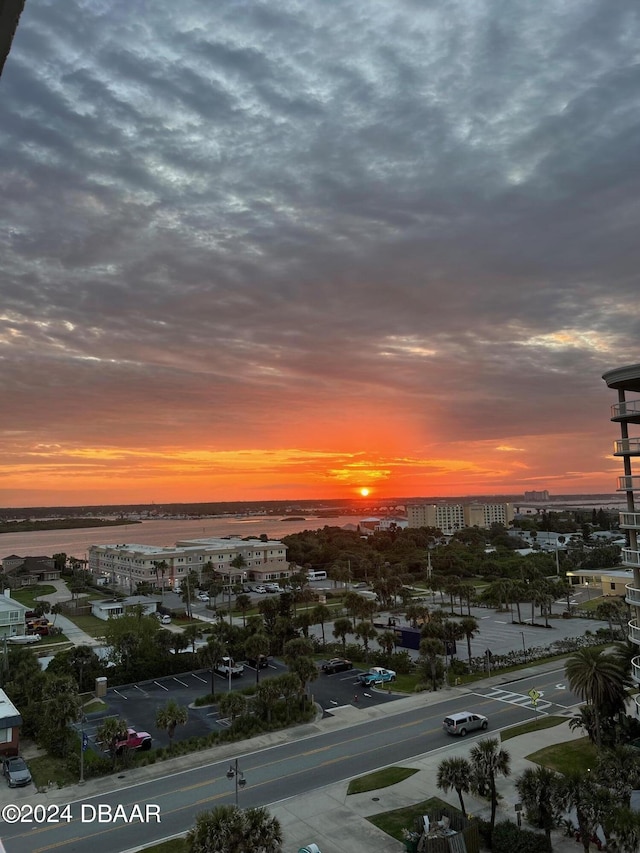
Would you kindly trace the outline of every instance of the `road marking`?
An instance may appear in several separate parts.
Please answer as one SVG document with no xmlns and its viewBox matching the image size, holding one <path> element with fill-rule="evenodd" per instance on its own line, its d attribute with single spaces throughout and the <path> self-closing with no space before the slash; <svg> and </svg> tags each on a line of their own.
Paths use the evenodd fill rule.
<svg viewBox="0 0 640 853">
<path fill-rule="evenodd" d="M 498 624 L 507 624 L 507 622 L 502 620 L 495 620 L 495 623 Z"/>
<path fill-rule="evenodd" d="M 175 677 L 174 678 L 173 680 L 177 682 L 183 686 L 186 687 L 190 686 L 188 684 Z"/>
<path fill-rule="evenodd" d="M 200 681 L 204 683 L 208 683 L 208 681 L 207 680 L 202 678 L 194 673 L 191 673 L 192 676 Z"/>
<path fill-rule="evenodd" d="M 162 689 L 163 689 L 168 692 L 169 688 L 165 686 L 157 681 L 152 682 L 155 684 Z"/>
<path fill-rule="evenodd" d="M 560 683 L 555 685 L 556 689 L 561 690 L 566 690 L 566 685 Z"/>
<path fill-rule="evenodd" d="M 524 707 L 535 707 L 539 710 L 551 707 L 552 703 L 546 700 L 537 699 L 535 705 L 530 697 L 526 695 L 504 690 L 499 688 L 494 688 L 488 693 L 479 693 L 475 694 L 487 698 Z"/>
</svg>

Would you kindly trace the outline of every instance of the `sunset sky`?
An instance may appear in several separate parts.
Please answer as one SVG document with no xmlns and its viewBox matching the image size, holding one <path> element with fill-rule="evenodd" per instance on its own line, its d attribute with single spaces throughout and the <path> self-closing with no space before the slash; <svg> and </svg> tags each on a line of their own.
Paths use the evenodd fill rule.
<svg viewBox="0 0 640 853">
<path fill-rule="evenodd" d="M 373 497 L 512 493 L 544 488 L 555 494 L 614 491 L 622 463 L 610 456 L 618 430 L 608 419 L 615 396 L 600 378 L 606 369 L 640 361 L 640 4 L 633 0 L 245 0 L 28 0 L 0 84 L 0 506 L 356 497 L 366 487 Z"/>
</svg>

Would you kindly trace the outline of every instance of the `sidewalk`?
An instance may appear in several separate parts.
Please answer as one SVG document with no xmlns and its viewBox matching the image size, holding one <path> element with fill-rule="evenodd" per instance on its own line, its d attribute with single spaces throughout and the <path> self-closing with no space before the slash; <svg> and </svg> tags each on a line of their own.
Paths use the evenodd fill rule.
<svg viewBox="0 0 640 853">
<path fill-rule="evenodd" d="M 55 625 L 62 629 L 63 634 L 76 646 L 83 645 L 94 646 L 101 645 L 96 639 L 82 630 L 73 622 L 62 614 L 58 614 L 52 617 L 48 617 L 53 621 L 55 618 Z M 45 601 L 52 605 L 60 602 L 69 601 L 72 596 L 66 584 L 63 580 L 46 581 L 55 587 L 55 592 L 40 596 L 35 600 Z"/>
</svg>

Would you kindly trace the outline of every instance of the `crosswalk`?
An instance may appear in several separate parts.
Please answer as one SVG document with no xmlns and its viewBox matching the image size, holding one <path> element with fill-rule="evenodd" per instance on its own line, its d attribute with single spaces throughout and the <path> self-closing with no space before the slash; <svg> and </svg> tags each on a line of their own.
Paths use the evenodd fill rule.
<svg viewBox="0 0 640 853">
<path fill-rule="evenodd" d="M 552 703 L 542 698 L 538 698 L 535 706 L 533 700 L 527 695 L 514 692 L 498 688 L 492 688 L 485 691 L 473 691 L 477 695 L 503 702 L 542 711 L 552 707 Z"/>
</svg>

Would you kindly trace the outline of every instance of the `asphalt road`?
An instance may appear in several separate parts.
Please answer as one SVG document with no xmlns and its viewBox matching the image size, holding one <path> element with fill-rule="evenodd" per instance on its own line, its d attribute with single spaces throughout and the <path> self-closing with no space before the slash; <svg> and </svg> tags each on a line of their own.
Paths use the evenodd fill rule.
<svg viewBox="0 0 640 853">
<path fill-rule="evenodd" d="M 248 785 L 238 795 L 242 806 L 268 805 L 355 776 L 447 746 L 452 740 L 442 732 L 442 718 L 453 711 L 471 710 L 486 714 L 490 719 L 489 736 L 500 728 L 530 719 L 536 712 L 525 693 L 534 685 L 550 705 L 536 713 L 542 714 L 564 709 L 574 698 L 563 685 L 562 670 L 492 687 L 481 687 L 465 696 L 443 692 L 441 703 L 426 705 L 336 731 L 318 733 L 314 724 L 297 729 L 299 737 L 291 742 L 253 752 L 236 754 Z M 69 811 L 58 824 L 2 824 L 2 838 L 7 853 L 83 853 L 91 849 L 99 853 L 115 853 L 182 833 L 192 827 L 197 813 L 218 804 L 235 802 L 235 784 L 226 777 L 230 762 L 226 760 L 127 787 L 125 773 L 120 790 L 69 804 Z M 99 804 L 113 811 L 120 804 L 129 815 L 134 804 L 157 806 L 160 822 L 152 814 L 150 822 L 97 822 Z M 481 734 L 468 737 L 476 740 Z"/>
</svg>

